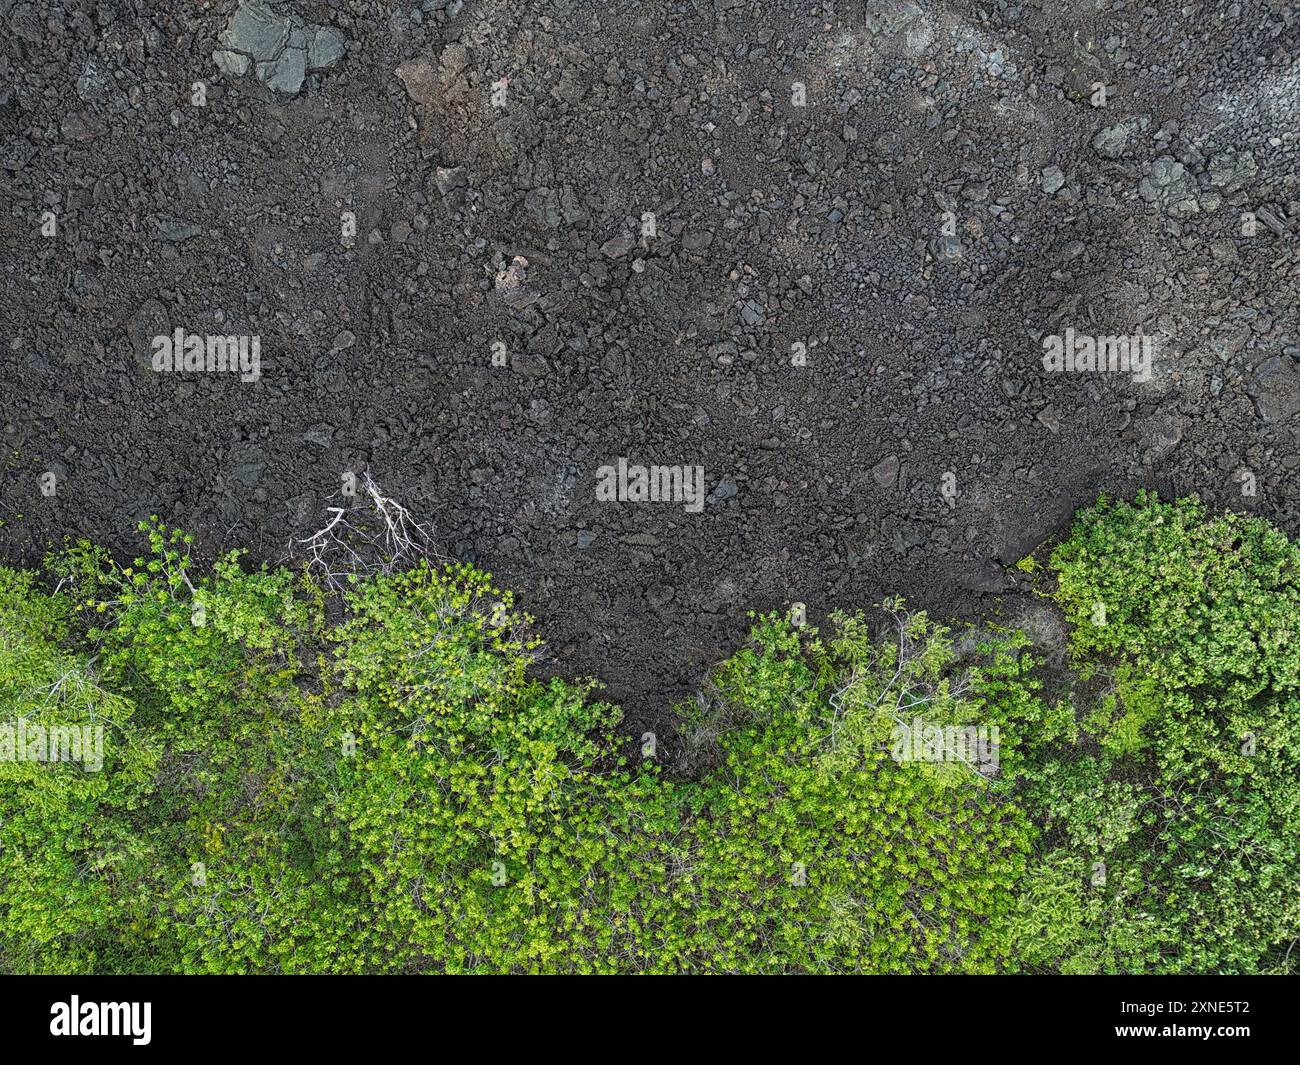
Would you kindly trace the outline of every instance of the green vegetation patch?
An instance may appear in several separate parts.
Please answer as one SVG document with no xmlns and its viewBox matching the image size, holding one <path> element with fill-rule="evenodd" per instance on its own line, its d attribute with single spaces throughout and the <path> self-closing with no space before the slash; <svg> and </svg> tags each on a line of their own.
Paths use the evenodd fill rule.
<svg viewBox="0 0 1300 1065">
<path fill-rule="evenodd" d="M 340 596 L 299 568 L 245 566 L 236 551 L 204 569 L 190 560 L 190 537 L 155 520 L 142 526 L 150 550 L 127 566 L 84 543 L 51 558 L 41 575 L 0 568 L 0 969 L 11 972 L 438 972 L 705 973 L 1292 972 L 1300 933 L 1300 742 L 1297 551 L 1267 523 L 1142 496 L 1132 504 L 1104 500 L 1085 512 L 1045 565 L 1023 566 L 1070 622 L 1067 669 L 1049 670 L 1026 634 L 987 624 L 956 632 L 893 599 L 868 614 L 833 614 L 820 631 L 778 615 L 755 616 L 746 644 L 713 671 L 664 736 L 627 737 L 618 711 L 590 681 L 539 680 L 537 635 L 509 595 L 474 567 L 429 565 L 352 580 Z"/>
</svg>

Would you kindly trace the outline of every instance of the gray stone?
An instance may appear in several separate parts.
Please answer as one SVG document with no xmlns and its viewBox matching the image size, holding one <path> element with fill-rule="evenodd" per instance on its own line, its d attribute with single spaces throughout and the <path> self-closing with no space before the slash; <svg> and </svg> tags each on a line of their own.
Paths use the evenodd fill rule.
<svg viewBox="0 0 1300 1065">
<path fill-rule="evenodd" d="M 338 62 L 345 55 L 346 39 L 342 31 L 333 27 L 318 26 L 307 50 L 307 67 L 313 71 L 327 68 Z"/>
<path fill-rule="evenodd" d="M 396 76 L 401 80 L 408 96 L 415 102 L 431 108 L 436 102 L 440 93 L 440 86 L 436 70 L 428 60 L 422 57 L 417 57 L 398 66 L 395 70 Z"/>
<path fill-rule="evenodd" d="M 465 167 L 439 167 L 435 169 L 434 180 L 440 194 L 445 196 L 455 189 L 465 187 L 467 183 L 467 176 Z"/>
<path fill-rule="evenodd" d="M 270 62 L 258 62 L 257 67 L 258 77 L 271 89 L 292 95 L 299 91 L 306 74 L 305 51 L 298 49 L 286 49 L 279 58 Z"/>
<path fill-rule="evenodd" d="M 1069 496 L 1063 496 L 1053 499 L 1046 498 L 1023 507 L 1009 508 L 1000 515 L 993 532 L 997 560 L 1004 565 L 1012 565 L 1034 551 L 1041 543 L 1058 530 L 1070 517 L 1073 511 Z"/>
<path fill-rule="evenodd" d="M 173 218 L 165 217 L 157 220 L 156 226 L 159 237 L 165 241 L 177 243 L 193 238 L 202 232 L 202 228 L 195 224 Z"/>
<path fill-rule="evenodd" d="M 1283 218 L 1265 206 L 1261 206 L 1255 212 L 1258 219 L 1277 235 L 1284 235 L 1286 231 L 1286 224 Z"/>
<path fill-rule="evenodd" d="M 1258 167 L 1252 154 L 1244 153 L 1237 155 L 1230 153 L 1219 153 L 1210 159 L 1208 170 L 1211 185 L 1225 194 L 1230 194 L 1242 188 L 1258 174 Z"/>
<path fill-rule="evenodd" d="M 76 89 L 78 97 L 84 102 L 91 102 L 102 97 L 110 86 L 107 78 L 93 60 L 88 60 L 81 75 L 77 78 Z"/>
<path fill-rule="evenodd" d="M 248 55 L 223 49 L 217 49 L 212 54 L 213 61 L 222 72 L 238 76 L 247 74 L 253 62 Z"/>
<path fill-rule="evenodd" d="M 244 0 L 231 17 L 226 28 L 218 35 L 218 41 L 225 49 L 246 53 L 260 62 L 273 60 L 279 56 L 289 41 L 290 23 L 288 18 L 277 14 L 259 0 Z"/>
<path fill-rule="evenodd" d="M 1122 122 L 1105 128 L 1098 132 L 1094 137 L 1091 143 L 1093 148 L 1097 153 L 1105 158 L 1114 159 L 1120 158 L 1128 151 L 1132 137 L 1136 130 L 1134 124 L 1130 122 Z"/>
<path fill-rule="evenodd" d="M 707 500 L 710 503 L 722 502 L 737 495 L 738 491 L 738 486 L 734 483 L 725 479 L 718 483 L 712 492 L 708 495 Z"/>
<path fill-rule="evenodd" d="M 1172 217 L 1181 218 L 1198 213 L 1200 208 L 1197 198 L 1195 185 L 1182 163 L 1167 155 L 1156 160 L 1147 175 L 1139 184 L 1138 193 L 1144 201 L 1159 208 Z"/>
<path fill-rule="evenodd" d="M 272 90 L 292 95 L 300 91 L 308 70 L 322 70 L 338 62 L 345 55 L 346 39 L 339 29 L 307 23 L 297 15 L 280 15 L 260 0 L 243 0 L 218 37 L 221 48 L 213 52 L 213 60 L 221 71 L 235 75 L 243 75 L 253 68 L 259 78 Z"/>
<path fill-rule="evenodd" d="M 962 255 L 962 247 L 960 237 L 954 234 L 942 234 L 932 242 L 932 252 L 937 259 L 950 260 L 960 259 Z"/>
<path fill-rule="evenodd" d="M 336 427 L 325 423 L 321 423 L 311 427 L 300 438 L 305 442 L 311 443 L 327 451 L 332 445 L 332 437 Z"/>
<path fill-rule="evenodd" d="M 615 237 L 607 241 L 602 246 L 601 251 L 607 258 L 619 258 L 625 256 L 635 244 L 635 239 L 631 232 L 625 229 Z"/>
</svg>

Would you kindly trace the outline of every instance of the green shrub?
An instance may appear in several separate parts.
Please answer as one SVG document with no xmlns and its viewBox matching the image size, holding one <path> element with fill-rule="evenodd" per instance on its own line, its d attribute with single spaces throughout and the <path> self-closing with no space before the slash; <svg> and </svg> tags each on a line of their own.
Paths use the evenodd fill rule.
<svg viewBox="0 0 1300 1065">
<path fill-rule="evenodd" d="M 1024 633 L 986 625 L 958 634 L 891 599 L 878 614 L 833 614 L 822 633 L 774 615 L 755 618 L 746 644 L 713 671 L 698 698 L 679 707 L 675 738 L 637 747 L 592 682 L 536 678 L 537 638 L 509 596 L 473 567 L 430 565 L 353 581 L 340 596 L 291 567 L 246 568 L 236 552 L 203 569 L 191 563 L 188 536 L 151 520 L 148 553 L 125 567 L 86 544 L 55 556 L 44 576 L 0 568 L 0 726 L 104 728 L 103 765 L 31 761 L 15 750 L 0 760 L 0 970 L 11 972 L 719 973 L 1294 972 L 1300 927 L 1300 746 L 1297 549 L 1267 524 L 1143 496 L 1131 505 L 1104 500 L 1083 514 L 1046 565 L 1021 567 L 1046 583 L 1071 625 L 1069 675 L 1049 674 Z M 980 728 L 978 745 L 955 742 Z"/>
<path fill-rule="evenodd" d="M 159 754 L 157 744 L 134 727 L 130 702 L 102 686 L 95 657 L 64 648 L 73 604 L 63 595 L 47 595 L 36 586 L 33 575 L 0 568 L 0 726 L 6 732 L 0 743 L 0 966 L 9 971 L 48 973 L 88 970 L 114 966 L 113 945 L 118 927 L 132 916 L 119 887 L 133 878 L 141 864 L 140 842 L 131 829 L 132 820 L 143 816 Z M 103 741 L 91 739 L 103 759 L 99 771 L 87 770 L 97 759 L 69 746 L 62 753 L 81 755 L 81 761 L 40 761 L 51 754 L 38 729 L 62 729 L 102 731 Z"/>
<path fill-rule="evenodd" d="M 1100 689 L 1081 713 L 1084 749 L 1047 767 L 1025 799 L 1040 815 L 1050 845 L 1032 863 L 1019 939 L 1028 943 L 1050 929 L 1053 949 L 1033 948 L 1033 963 L 1072 971 L 1253 972 L 1277 970 L 1300 935 L 1300 904 L 1292 888 L 1300 871 L 1300 551 L 1267 522 L 1228 514 L 1210 518 L 1194 499 L 1168 504 L 1144 493 L 1132 504 L 1103 501 L 1081 514 L 1071 535 L 1052 555 L 1057 598 L 1073 627 L 1071 645 L 1082 689 Z"/>
<path fill-rule="evenodd" d="M 893 730 L 919 716 L 936 724 L 966 724 L 979 715 L 978 678 L 968 699 L 960 695 L 946 632 L 921 615 L 905 616 L 894 602 L 897 632 L 873 641 L 862 617 L 835 617 L 833 637 L 824 643 L 772 615 L 757 621 L 749 645 L 722 665 L 713 677 L 711 704 L 687 714 L 693 728 L 714 736 L 722 761 L 697 786 L 700 815 L 691 821 L 690 877 L 684 878 L 692 952 L 708 972 L 992 972 L 1008 963 L 1003 927 L 1031 837 L 1024 813 L 971 765 L 896 762 L 891 753 Z"/>
<path fill-rule="evenodd" d="M 317 814 L 331 826 L 331 846 L 321 864 L 340 901 L 334 928 L 323 933 L 325 968 L 353 971 L 616 971 L 653 943 L 652 931 L 637 926 L 633 880 L 647 873 L 639 841 L 675 824 L 671 798 L 648 767 L 629 766 L 616 733 L 617 708 L 589 698 L 592 686 L 530 680 L 525 671 L 537 642 L 524 636 L 526 622 L 480 572 L 461 566 L 439 573 L 426 568 L 360 585 L 349 600 L 350 618 L 333 633 L 342 698 L 326 717 L 331 736 L 356 749 L 354 757 L 340 757 Z"/>
</svg>

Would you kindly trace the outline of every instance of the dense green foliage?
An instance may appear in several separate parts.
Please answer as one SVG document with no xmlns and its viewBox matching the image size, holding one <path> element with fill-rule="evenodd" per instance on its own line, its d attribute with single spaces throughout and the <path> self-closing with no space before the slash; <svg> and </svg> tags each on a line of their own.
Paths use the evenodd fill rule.
<svg viewBox="0 0 1300 1065">
<path fill-rule="evenodd" d="M 1033 864 L 1020 940 L 1040 947 L 1030 955 L 1040 965 L 1085 972 L 1290 972 L 1300 960 L 1300 898 L 1294 889 L 1300 872 L 1300 550 L 1268 523 L 1231 514 L 1210 518 L 1198 502 L 1164 503 L 1144 494 L 1133 505 L 1106 501 L 1080 515 L 1072 536 L 1052 553 L 1057 597 L 1072 627 L 1082 741 L 1064 757 L 1044 765 L 1025 799 L 1042 814 L 1051 844 Z"/>
<path fill-rule="evenodd" d="M 1300 912 L 1291 887 L 1300 871 L 1300 711 L 1296 548 L 1266 524 L 1144 498 L 1085 511 L 1042 580 L 1072 623 L 1070 671 L 1049 671 L 1025 634 L 988 625 L 959 635 L 892 600 L 871 615 L 832 615 L 822 633 L 775 615 L 756 617 L 746 645 L 716 669 L 697 698 L 678 708 L 675 734 L 631 739 L 592 683 L 537 680 L 530 623 L 483 573 L 461 565 L 356 580 L 339 601 L 303 571 L 244 567 L 236 553 L 199 573 L 185 535 L 150 522 L 150 553 L 125 567 L 88 545 L 59 554 L 39 577 L 0 568 L 0 724 L 103 726 L 102 766 L 0 757 L 0 972 L 723 972 L 1294 971 Z M 978 729 L 994 746 L 941 746 Z M 901 741 L 922 724 L 939 748 Z"/>
</svg>

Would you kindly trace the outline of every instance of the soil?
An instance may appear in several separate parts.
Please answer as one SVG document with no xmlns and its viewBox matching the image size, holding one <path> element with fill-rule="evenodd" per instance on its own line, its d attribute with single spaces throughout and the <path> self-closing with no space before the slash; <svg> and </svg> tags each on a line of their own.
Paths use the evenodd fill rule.
<svg viewBox="0 0 1300 1065">
<path fill-rule="evenodd" d="M 205 556 L 241 545 L 269 560 L 325 524 L 345 474 L 365 472 L 433 527 L 447 555 L 480 564 L 518 592 L 549 642 L 545 669 L 600 678 L 637 728 L 651 727 L 743 638 L 747 612 L 807 603 L 810 621 L 896 593 L 946 616 L 1033 612 L 1008 565 L 1062 528 L 1077 505 L 1145 485 L 1264 515 L 1296 533 L 1300 335 L 1297 319 L 1300 116 L 1300 12 L 1290 0 L 766 3 L 731 0 L 243 3 L 270 41 L 228 51 L 235 0 L 0 2 L 0 274 L 4 281 L 0 560 L 30 562 L 71 535 L 136 554 L 135 522 L 154 512 L 196 533 Z M 634 464 L 703 466 L 706 503 L 598 501 L 598 470 L 623 458 Z M 1151 374 L 1045 368 L 1043 339 L 1065 333 L 1156 338 Z M 153 337 L 184 334 L 257 337 L 259 373 L 155 371 Z"/>
</svg>

